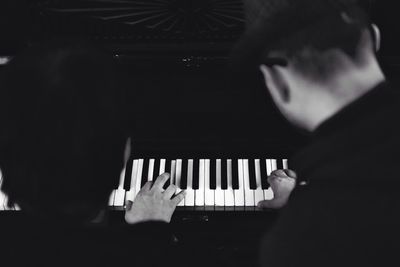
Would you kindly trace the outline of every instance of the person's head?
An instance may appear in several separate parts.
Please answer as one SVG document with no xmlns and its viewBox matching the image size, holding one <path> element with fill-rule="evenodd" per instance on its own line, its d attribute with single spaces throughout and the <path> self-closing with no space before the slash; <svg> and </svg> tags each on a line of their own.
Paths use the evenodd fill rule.
<svg viewBox="0 0 400 267">
<path fill-rule="evenodd" d="M 245 42 L 252 42 L 257 44 L 252 47 L 246 47 L 253 50 L 249 58 L 253 57 L 252 64 L 257 65 L 263 74 L 266 86 L 280 111 L 291 123 L 301 128 L 312 131 L 325 119 L 332 115 L 336 111 L 360 96 L 382 80 L 383 76 L 376 59 L 376 53 L 380 45 L 380 36 L 378 28 L 370 23 L 367 15 L 353 0 L 265 0 L 257 1 L 259 5 L 249 5 L 254 11 L 249 10 L 248 14 L 257 13 L 253 23 L 249 25 L 249 36 L 244 38 Z"/>
<path fill-rule="evenodd" d="M 92 46 L 77 42 L 69 42 L 53 42 L 32 47 L 12 60 L 3 73 L 0 85 L 0 121 L 2 129 L 0 135 L 0 165 L 3 175 L 2 189 L 9 197 L 9 202 L 17 204 L 24 210 L 41 216 L 82 221 L 87 219 L 106 206 L 110 193 L 117 182 L 123 163 L 123 151 L 126 138 L 123 126 L 123 96 L 115 85 L 115 71 L 112 59 Z"/>
</svg>

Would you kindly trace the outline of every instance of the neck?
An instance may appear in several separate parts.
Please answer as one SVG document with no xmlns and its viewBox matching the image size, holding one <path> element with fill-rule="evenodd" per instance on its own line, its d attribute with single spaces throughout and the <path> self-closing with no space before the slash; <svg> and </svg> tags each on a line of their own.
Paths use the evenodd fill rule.
<svg viewBox="0 0 400 267">
<path fill-rule="evenodd" d="M 309 119 L 307 123 L 307 130 L 311 131 L 311 132 L 318 128 L 321 124 L 333 116 L 345 107 L 360 98 L 379 84 L 385 81 L 385 77 L 376 60 L 374 60 L 373 64 L 366 64 L 368 67 L 360 68 L 344 68 L 343 71 L 334 76 L 337 77 L 326 84 L 319 88 L 315 88 L 314 92 L 319 95 L 312 99 L 318 99 L 318 103 L 315 103 L 313 110 L 309 115 Z"/>
</svg>

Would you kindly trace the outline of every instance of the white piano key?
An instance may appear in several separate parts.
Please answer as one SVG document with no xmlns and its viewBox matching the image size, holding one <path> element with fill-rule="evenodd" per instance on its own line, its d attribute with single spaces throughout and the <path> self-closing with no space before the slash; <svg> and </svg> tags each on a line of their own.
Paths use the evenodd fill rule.
<svg viewBox="0 0 400 267">
<path fill-rule="evenodd" d="M 175 184 L 175 180 L 176 168 L 176 160 L 171 160 L 170 177 L 170 182 L 171 184 Z"/>
<path fill-rule="evenodd" d="M 214 190 L 211 189 L 210 184 L 210 159 L 206 159 L 205 161 L 204 174 L 204 181 L 205 201 L 205 205 L 208 206 L 213 206 L 215 205 L 215 201 Z"/>
<path fill-rule="evenodd" d="M 276 169 L 276 161 L 274 165 L 272 163 L 272 159 L 267 159 L 266 162 L 266 171 L 268 176 L 270 176 L 273 170 L 273 166 L 275 166 L 274 168 Z M 274 198 L 274 195 L 271 187 L 267 188 L 269 189 L 264 190 L 264 200 L 270 200 Z"/>
<path fill-rule="evenodd" d="M 264 193 L 262 187 L 261 168 L 260 159 L 256 159 L 255 162 L 255 169 L 256 187 L 257 185 L 255 192 L 255 204 L 256 206 L 259 202 L 264 200 Z"/>
<path fill-rule="evenodd" d="M 266 171 L 268 176 L 270 176 L 272 172 L 272 168 L 271 159 L 267 159 L 266 162 Z"/>
<path fill-rule="evenodd" d="M 133 202 L 136 196 L 136 189 L 135 191 L 136 182 L 138 167 L 138 161 L 139 160 L 135 159 L 132 164 L 131 180 L 130 181 L 130 189 L 127 191 L 126 196 L 126 200 L 132 201 Z"/>
<path fill-rule="evenodd" d="M 123 189 L 117 189 L 115 193 L 115 195 L 114 206 L 119 207 L 120 207 L 124 206 L 125 196 L 125 190 Z"/>
<path fill-rule="evenodd" d="M 236 171 L 238 172 L 239 188 L 234 190 L 235 198 L 235 206 L 245 206 L 244 186 L 243 181 L 243 161 L 244 160 L 240 159 L 238 161 L 238 170 L 233 170 L 231 171 Z"/>
<path fill-rule="evenodd" d="M 138 170 L 139 159 L 134 159 L 132 163 L 132 168 L 130 184 L 130 188 L 134 188 L 134 187 L 136 183 L 137 172 Z"/>
<path fill-rule="evenodd" d="M 288 163 L 288 159 L 284 159 L 282 160 L 283 168 L 283 169 L 287 169 L 285 170 L 289 169 Z"/>
<path fill-rule="evenodd" d="M 154 171 L 154 167 L 155 159 L 151 159 L 149 160 L 148 175 L 148 179 L 146 180 L 151 181 L 153 180 Z"/>
<path fill-rule="evenodd" d="M 176 167 L 175 180 L 175 184 L 178 188 L 176 194 L 180 193 L 182 188 L 181 184 L 182 172 L 182 159 L 177 159 L 176 162 Z M 180 206 L 185 206 L 185 200 L 183 200 L 177 205 Z"/>
<path fill-rule="evenodd" d="M 235 206 L 235 197 L 233 188 L 232 183 L 232 161 L 233 160 L 229 159 L 227 161 L 227 190 L 224 190 L 225 206 L 230 207 Z"/>
<path fill-rule="evenodd" d="M 185 198 L 184 200 L 185 206 L 192 207 L 195 205 L 195 193 L 193 189 L 193 160 L 191 159 L 188 160 L 187 175 L 187 186 Z"/>
<path fill-rule="evenodd" d="M 125 180 L 126 164 L 121 172 L 118 188 L 115 193 L 114 206 L 120 207 L 118 206 L 124 206 L 125 197 L 124 182 Z"/>
<path fill-rule="evenodd" d="M 225 206 L 224 192 L 222 189 L 222 173 L 221 175 L 222 168 L 222 164 L 221 159 L 217 159 L 216 162 L 216 181 L 215 200 L 215 205 L 218 206 Z"/>
<path fill-rule="evenodd" d="M 243 162 L 243 181 L 245 197 L 245 206 L 250 207 L 254 207 L 255 205 L 254 194 L 254 190 L 251 189 L 250 186 L 249 164 L 249 160 L 248 159 L 244 159 Z"/>
<path fill-rule="evenodd" d="M 275 159 L 271 159 L 271 170 L 274 171 L 278 169 L 277 166 L 277 160 Z"/>
<path fill-rule="evenodd" d="M 161 159 L 160 162 L 159 175 L 163 174 L 164 172 L 165 174 L 166 159 Z"/>
<path fill-rule="evenodd" d="M 110 207 L 114 206 L 114 202 L 115 198 L 116 190 L 112 190 L 112 191 L 109 198 L 108 206 L 112 206 Z"/>
<path fill-rule="evenodd" d="M 176 160 L 175 175 L 175 179 L 174 184 L 179 188 L 177 189 L 181 189 L 181 185 L 182 169 L 182 159 L 178 159 Z"/>
<path fill-rule="evenodd" d="M 205 203 L 204 198 L 204 184 L 205 186 L 204 176 L 205 160 L 203 159 L 201 159 L 199 163 L 199 189 L 197 190 L 195 190 L 195 201 L 196 206 L 204 206 Z"/>
<path fill-rule="evenodd" d="M 150 172 L 149 174 L 150 161 L 147 167 L 149 169 L 145 170 L 145 164 L 144 162 L 143 172 L 147 173 L 146 181 L 149 182 L 151 182 L 153 178 L 152 176 L 149 176 Z M 154 164 L 153 166 L 153 170 L 152 175 L 154 172 Z"/>
<path fill-rule="evenodd" d="M 124 207 L 126 208 L 126 202 L 130 201 L 133 202 L 135 198 L 135 192 L 130 190 L 128 190 L 127 192 L 126 190 L 125 197 L 125 203 Z"/>
<path fill-rule="evenodd" d="M 135 191 L 135 198 L 141 189 L 141 182 L 142 178 L 143 166 L 144 161 L 143 159 L 139 159 L 137 162 L 137 169 L 135 183 L 134 187 Z"/>
</svg>

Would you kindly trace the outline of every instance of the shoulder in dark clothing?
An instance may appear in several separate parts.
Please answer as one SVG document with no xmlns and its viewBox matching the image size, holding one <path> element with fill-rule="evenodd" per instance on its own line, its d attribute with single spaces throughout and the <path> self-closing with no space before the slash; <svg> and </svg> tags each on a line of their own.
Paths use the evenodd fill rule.
<svg viewBox="0 0 400 267">
<path fill-rule="evenodd" d="M 319 129 L 313 143 L 302 151 L 291 161 L 291 165 L 298 173 L 299 177 L 307 182 L 306 186 L 297 186 L 290 199 L 289 204 L 283 211 L 273 230 L 265 237 L 261 251 L 261 266 L 381 266 L 390 262 L 392 266 L 399 266 L 399 261 L 396 255 L 398 250 L 399 224 L 400 197 L 397 191 L 400 179 L 398 168 L 400 145 L 400 101 L 397 93 L 385 83 L 332 118 Z"/>
</svg>

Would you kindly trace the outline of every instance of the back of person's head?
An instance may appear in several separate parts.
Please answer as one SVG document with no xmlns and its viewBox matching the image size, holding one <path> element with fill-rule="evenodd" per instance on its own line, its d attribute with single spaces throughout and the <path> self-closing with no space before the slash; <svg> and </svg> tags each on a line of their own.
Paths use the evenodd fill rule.
<svg viewBox="0 0 400 267">
<path fill-rule="evenodd" d="M 304 75 L 314 79 L 325 79 L 332 76 L 332 70 L 341 62 L 335 62 L 336 58 L 332 58 L 330 52 L 335 50 L 340 52 L 356 64 L 363 64 L 363 52 L 370 47 L 373 53 L 373 35 L 369 35 L 368 40 L 363 39 L 370 26 L 369 18 L 364 9 L 360 7 L 357 0 L 246 0 L 248 30 L 233 52 L 239 54 L 234 56 L 239 63 L 246 62 L 256 67 L 267 62 L 270 57 L 281 57 L 287 60 Z"/>
<path fill-rule="evenodd" d="M 344 12 L 333 14 L 328 17 L 323 19 L 314 25 L 310 26 L 282 39 L 270 47 L 270 51 L 276 51 L 284 56 L 304 76 L 317 81 L 325 81 L 331 77 L 336 73 L 336 68 L 340 68 L 343 58 L 335 56 L 339 53 L 356 65 L 362 66 L 365 58 L 365 53 L 369 52 L 374 53 L 373 36 L 369 33 L 369 37 L 365 38 L 365 34 L 369 29 L 369 25 L 367 17 L 365 13 L 358 9 L 349 9 Z"/>
<path fill-rule="evenodd" d="M 123 126 L 123 98 L 115 83 L 115 70 L 111 58 L 90 45 L 72 41 L 66 42 L 57 41 L 32 47 L 12 60 L 3 73 L 0 90 L 0 120 L 2 131 L 0 135 L 0 167 L 3 173 L 3 190 L 9 197 L 10 203 L 16 203 L 24 210 L 43 217 L 77 220 L 86 220 L 100 209 L 106 206 L 109 195 L 113 187 L 117 182 L 123 161 L 123 152 L 125 137 Z"/>
</svg>

